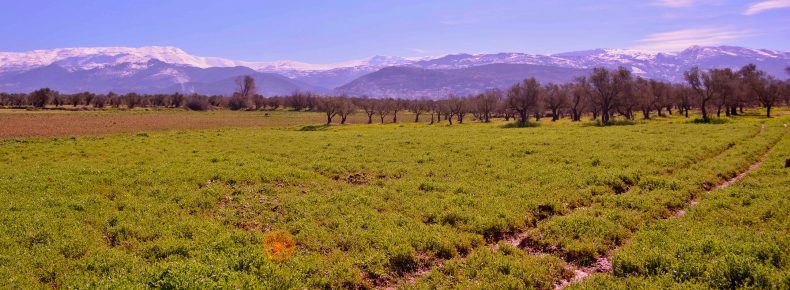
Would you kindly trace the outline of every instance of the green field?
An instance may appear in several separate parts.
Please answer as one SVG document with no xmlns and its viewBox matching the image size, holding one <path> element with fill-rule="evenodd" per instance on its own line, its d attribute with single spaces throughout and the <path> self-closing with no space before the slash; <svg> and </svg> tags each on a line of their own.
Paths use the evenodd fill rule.
<svg viewBox="0 0 790 290">
<path fill-rule="evenodd" d="M 76 137 L 0 139 L 0 273 L 0 288 L 425 288 L 549 288 L 574 278 L 574 269 L 591 268 L 611 256 L 611 269 L 570 285 L 582 288 L 790 288 L 790 191 L 790 169 L 783 168 L 790 149 L 786 116 L 767 119 L 754 116 L 736 118 L 722 124 L 694 124 L 682 118 L 660 119 L 627 126 L 594 127 L 587 123 L 547 122 L 531 128 L 511 128 L 502 122 L 429 125 L 408 123 L 377 125 L 312 126 L 305 124 L 272 128 L 195 129 Z M 716 185 L 745 171 L 768 152 L 763 165 L 729 188 L 715 189 Z M 689 210 L 687 215 L 672 218 L 679 210 Z"/>
</svg>

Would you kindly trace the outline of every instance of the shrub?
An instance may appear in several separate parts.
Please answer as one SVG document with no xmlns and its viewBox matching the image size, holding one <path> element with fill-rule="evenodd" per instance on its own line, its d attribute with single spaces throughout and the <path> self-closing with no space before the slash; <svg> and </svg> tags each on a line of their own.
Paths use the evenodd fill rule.
<svg viewBox="0 0 790 290">
<path fill-rule="evenodd" d="M 205 97 L 196 96 L 194 97 L 193 97 L 187 102 L 186 107 L 187 109 L 195 111 L 205 111 L 209 109 L 210 105 L 207 98 Z"/>
<path fill-rule="evenodd" d="M 392 270 L 400 274 L 412 272 L 416 270 L 417 266 L 417 260 L 414 251 L 411 247 L 405 246 L 399 246 L 392 250 L 389 257 L 389 265 Z"/>
<path fill-rule="evenodd" d="M 731 121 L 729 119 L 723 118 L 709 118 L 707 121 L 702 118 L 696 118 L 692 120 L 691 119 L 690 123 L 699 124 L 723 124 L 728 123 Z"/>
<path fill-rule="evenodd" d="M 619 126 L 632 125 L 636 125 L 638 121 L 628 119 L 624 119 L 622 120 L 610 120 L 606 122 L 605 126 Z M 601 120 L 597 119 L 586 125 L 589 126 L 604 126 L 603 122 Z"/>
</svg>

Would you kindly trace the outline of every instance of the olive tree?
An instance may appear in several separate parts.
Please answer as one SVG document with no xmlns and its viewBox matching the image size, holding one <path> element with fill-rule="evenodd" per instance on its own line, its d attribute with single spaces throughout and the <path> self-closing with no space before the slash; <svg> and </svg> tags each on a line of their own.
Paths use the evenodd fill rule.
<svg viewBox="0 0 790 290">
<path fill-rule="evenodd" d="M 534 78 L 525 79 L 522 83 L 513 85 L 507 92 L 507 106 L 517 112 L 519 120 L 519 126 L 527 126 L 529 111 L 536 108 L 538 105 L 540 90 L 540 85 L 538 81 Z"/>
</svg>

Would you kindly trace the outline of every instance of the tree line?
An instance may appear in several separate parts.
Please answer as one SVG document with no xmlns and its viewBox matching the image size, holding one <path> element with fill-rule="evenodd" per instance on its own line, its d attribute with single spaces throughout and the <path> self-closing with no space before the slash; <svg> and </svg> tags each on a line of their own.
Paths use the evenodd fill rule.
<svg viewBox="0 0 790 290">
<path fill-rule="evenodd" d="M 691 110 L 699 110 L 703 122 L 709 121 L 715 112 L 717 117 L 743 114 L 745 107 L 765 107 L 768 118 L 776 105 L 790 105 L 790 80 L 778 80 L 751 64 L 735 70 L 729 68 L 704 70 L 695 67 L 684 73 L 685 83 L 671 83 L 635 76 L 623 66 L 616 69 L 596 68 L 587 76 L 579 77 L 570 83 L 558 84 L 552 83 L 542 84 L 534 78 L 529 78 L 506 89 L 491 89 L 476 95 L 464 96 L 450 95 L 443 99 L 408 99 L 335 96 L 323 96 L 306 92 L 296 92 L 288 96 L 265 97 L 256 93 L 257 89 L 254 79 L 248 76 L 238 78 L 236 92 L 230 96 L 207 96 L 195 94 L 114 94 L 96 94 L 88 92 L 64 95 L 46 87 L 27 94 L 0 93 L 0 107 L 64 107 L 68 106 L 130 108 L 140 107 L 181 108 L 201 111 L 213 108 L 226 108 L 232 110 L 274 110 L 285 108 L 297 111 L 315 111 L 325 113 L 327 125 L 339 119 L 339 123 L 345 124 L 349 116 L 355 113 L 364 113 L 368 123 L 392 121 L 398 123 L 398 114 L 409 110 L 417 123 L 421 118 L 430 116 L 430 123 L 453 122 L 462 123 L 470 118 L 484 123 L 494 118 L 514 119 L 521 126 L 527 126 L 530 119 L 550 118 L 554 121 L 567 117 L 574 121 L 581 121 L 582 116 L 590 116 L 604 125 L 611 124 L 613 116 L 618 115 L 626 119 L 660 117 L 677 112 L 688 117 Z"/>
</svg>

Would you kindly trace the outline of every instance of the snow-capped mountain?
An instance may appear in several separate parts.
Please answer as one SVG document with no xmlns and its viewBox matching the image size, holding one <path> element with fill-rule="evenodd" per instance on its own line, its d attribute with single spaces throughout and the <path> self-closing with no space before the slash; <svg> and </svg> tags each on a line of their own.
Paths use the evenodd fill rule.
<svg viewBox="0 0 790 290">
<path fill-rule="evenodd" d="M 153 59 L 172 64 L 186 65 L 203 68 L 216 66 L 220 67 L 237 66 L 236 62 L 219 58 L 193 56 L 178 48 L 170 47 L 151 46 L 138 48 L 112 47 L 86 48 L 62 48 L 47 50 L 37 50 L 26 52 L 0 52 L 0 71 L 19 70 L 31 69 L 56 64 L 64 68 L 72 70 L 84 70 L 125 63 L 144 64 Z"/>
<path fill-rule="evenodd" d="M 264 74 L 279 89 L 269 89 L 268 93 L 284 94 L 291 90 L 306 90 L 326 92 L 336 88 L 338 93 L 385 95 L 395 91 L 400 96 L 433 92 L 435 98 L 446 92 L 472 93 L 488 86 L 500 87 L 519 78 L 535 77 L 551 81 L 564 80 L 584 73 L 595 67 L 626 67 L 636 75 L 681 83 L 683 72 L 694 66 L 699 66 L 704 69 L 725 67 L 736 68 L 752 63 L 775 77 L 786 78 L 784 68 L 790 65 L 790 53 L 781 51 L 727 46 L 694 46 L 679 52 L 652 52 L 629 49 L 598 49 L 543 55 L 520 53 L 470 54 L 453 54 L 436 57 L 410 58 L 390 56 L 376 56 L 365 59 L 329 64 L 312 64 L 294 61 L 278 61 L 262 62 L 234 60 L 216 57 L 195 56 L 175 47 L 150 46 L 138 48 L 111 47 L 97 48 L 67 48 L 21 52 L 0 52 L 0 90 L 6 91 L 23 92 L 39 86 L 49 86 L 65 92 L 84 90 L 141 90 L 147 92 L 167 92 L 176 88 L 180 91 L 206 93 L 230 93 L 231 89 L 225 86 L 218 90 L 210 89 L 209 84 L 218 81 L 217 77 L 209 81 L 198 77 L 209 72 L 227 81 L 238 76 L 241 72 Z M 409 67 L 415 69 L 393 70 L 389 67 Z M 467 78 L 464 74 L 476 74 L 479 78 Z M 442 80 L 433 84 L 423 79 Z M 100 80 L 103 86 L 91 84 Z"/>
<path fill-rule="evenodd" d="M 538 65 L 588 69 L 596 67 L 613 67 L 623 66 L 631 69 L 633 73 L 646 77 L 672 81 L 681 81 L 682 72 L 693 66 L 697 65 L 703 68 L 718 68 L 725 67 L 738 68 L 749 63 L 754 63 L 770 74 L 781 76 L 783 68 L 790 64 L 790 53 L 772 50 L 746 48 L 729 46 L 711 47 L 694 46 L 679 52 L 652 52 L 629 49 L 599 49 L 561 53 L 550 55 L 536 55 L 520 53 L 478 54 L 477 55 L 463 54 L 448 55 L 440 58 L 415 62 L 409 65 L 427 69 L 454 69 L 498 63 Z"/>
<path fill-rule="evenodd" d="M 57 64 L 65 68 L 73 70 L 86 70 L 125 63 L 144 64 L 153 59 L 171 64 L 186 65 L 200 68 L 245 66 L 259 71 L 270 72 L 292 72 L 321 71 L 342 68 L 364 66 L 380 67 L 405 64 L 412 61 L 406 58 L 390 56 L 375 56 L 368 59 L 350 61 L 332 64 L 311 64 L 289 60 L 264 62 L 232 60 L 223 58 L 195 56 L 187 53 L 180 48 L 165 46 L 149 46 L 137 48 L 116 47 L 76 48 L 62 48 L 47 50 L 37 50 L 26 52 L 0 52 L 0 71 L 23 70 Z"/>
<path fill-rule="evenodd" d="M 562 82 L 571 80 L 573 77 L 585 75 L 594 67 L 604 67 L 615 68 L 622 65 L 638 76 L 675 82 L 683 82 L 682 73 L 696 65 L 703 69 L 718 68 L 730 68 L 737 69 L 751 62 L 769 74 L 781 78 L 786 78 L 785 68 L 790 66 L 790 53 L 772 50 L 743 48 L 730 46 L 710 47 L 694 46 L 679 52 L 665 52 L 661 53 L 624 49 L 600 49 L 556 54 L 547 56 L 518 53 L 480 54 L 475 55 L 465 54 L 449 55 L 433 59 L 414 62 L 408 65 L 422 70 L 382 70 L 366 75 L 338 88 L 335 92 L 353 94 L 369 94 L 375 96 L 387 96 L 410 97 L 418 96 L 439 97 L 445 96 L 449 93 L 462 94 L 476 93 L 492 87 L 503 88 L 523 78 L 534 77 L 543 82 Z"/>
<path fill-rule="evenodd" d="M 111 92 L 124 93 L 132 92 L 141 93 L 198 93 L 210 95 L 228 95 L 234 91 L 236 77 L 249 75 L 256 79 L 259 86 L 259 93 L 267 95 L 285 95 L 297 91 L 323 92 L 323 89 L 277 74 L 260 72 L 244 66 L 226 67 L 212 67 L 202 68 L 194 66 L 166 63 L 153 58 L 144 63 L 133 62 L 124 62 L 116 64 L 108 64 L 86 69 L 67 69 L 56 62 L 46 66 L 19 71 L 8 71 L 0 74 L 0 92 L 29 92 L 38 88 L 47 87 L 66 93 L 86 91 L 101 93 Z"/>
</svg>

